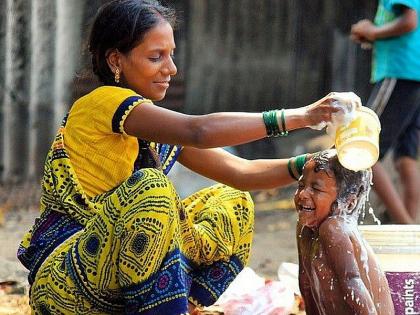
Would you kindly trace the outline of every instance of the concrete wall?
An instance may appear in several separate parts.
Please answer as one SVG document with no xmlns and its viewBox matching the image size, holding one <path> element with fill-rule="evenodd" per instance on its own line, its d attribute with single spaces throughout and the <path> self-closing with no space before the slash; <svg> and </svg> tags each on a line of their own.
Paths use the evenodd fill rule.
<svg viewBox="0 0 420 315">
<path fill-rule="evenodd" d="M 365 99 L 369 90 L 368 82 L 370 53 L 362 51 L 348 40 L 349 25 L 364 17 L 372 17 L 377 1 L 292 0 L 173 0 L 168 2 L 180 12 L 181 23 L 175 34 L 177 43 L 176 61 L 179 72 L 163 106 L 194 114 L 216 111 L 259 111 L 273 108 L 294 107 L 310 103 L 332 90 L 340 91 L 353 90 Z M 0 0 L 0 125 L 2 132 L 0 139 L 0 179 L 4 182 L 17 182 L 39 178 L 46 153 L 60 121 L 74 99 L 90 91 L 97 83 L 89 71 L 89 57 L 86 51 L 86 41 L 91 21 L 98 7 L 108 0 L 31 0 Z M 239 147 L 239 154 L 252 157 L 289 155 L 300 150 L 297 145 L 303 139 L 292 136 L 279 142 L 265 141 Z"/>
</svg>

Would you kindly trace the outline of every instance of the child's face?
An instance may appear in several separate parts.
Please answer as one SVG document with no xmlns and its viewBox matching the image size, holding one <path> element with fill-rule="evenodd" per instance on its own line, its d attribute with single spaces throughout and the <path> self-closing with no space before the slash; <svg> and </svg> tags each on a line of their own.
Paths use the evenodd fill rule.
<svg viewBox="0 0 420 315">
<path fill-rule="evenodd" d="M 299 222 L 303 225 L 313 229 L 317 228 L 327 217 L 331 211 L 331 207 L 337 197 L 337 193 L 336 180 L 332 170 L 327 169 L 316 172 L 314 171 L 316 165 L 314 161 L 310 160 L 306 164 L 303 171 L 303 174 L 298 183 L 299 185 L 294 197 L 295 206 L 298 212 Z"/>
</svg>

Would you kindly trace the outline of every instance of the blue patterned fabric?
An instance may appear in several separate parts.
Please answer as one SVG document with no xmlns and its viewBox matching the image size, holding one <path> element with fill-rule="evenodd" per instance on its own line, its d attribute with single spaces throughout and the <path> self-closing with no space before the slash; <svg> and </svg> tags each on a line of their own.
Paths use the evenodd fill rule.
<svg viewBox="0 0 420 315">
<path fill-rule="evenodd" d="M 167 254 L 159 271 L 151 277 L 146 282 L 126 288 L 122 292 L 126 300 L 126 314 L 139 314 L 138 311 L 143 315 L 153 315 L 157 314 L 161 315 L 182 314 L 187 307 L 186 303 L 188 299 L 200 305 L 208 306 L 214 304 L 219 296 L 226 290 L 228 286 L 243 268 L 242 263 L 237 257 L 233 256 L 227 261 L 218 261 L 211 265 L 196 266 L 193 262 L 189 261 L 178 249 Z"/>
<path fill-rule="evenodd" d="M 232 256 L 228 261 L 218 261 L 209 266 L 204 266 L 193 271 L 190 296 L 194 301 L 198 301 L 200 305 L 208 306 L 214 304 L 218 298 L 227 288 L 234 279 L 244 267 L 240 260 L 236 256 Z"/>
<path fill-rule="evenodd" d="M 28 278 L 29 284 L 33 283 L 36 274 L 40 266 L 55 248 L 75 233 L 83 229 L 83 226 L 78 223 L 73 219 L 66 215 L 56 211 L 46 210 L 36 222 L 33 228 L 33 232 L 29 247 L 27 248 L 20 246 L 18 250 L 17 257 L 21 262 L 30 272 Z"/>
<path fill-rule="evenodd" d="M 168 314 L 183 314 L 188 307 L 187 302 L 191 285 L 191 275 L 190 277 L 192 263 L 177 249 L 166 255 L 159 271 L 152 275 L 148 280 L 143 283 L 124 288 L 122 292 L 126 300 L 126 314 L 142 314 L 146 315 L 159 314 L 163 315 Z"/>
<path fill-rule="evenodd" d="M 167 175 L 175 163 L 178 157 L 182 150 L 182 146 L 175 145 L 163 144 L 158 143 L 156 146 L 156 150 L 158 154 L 162 166 L 162 170 L 165 175 Z"/>
</svg>

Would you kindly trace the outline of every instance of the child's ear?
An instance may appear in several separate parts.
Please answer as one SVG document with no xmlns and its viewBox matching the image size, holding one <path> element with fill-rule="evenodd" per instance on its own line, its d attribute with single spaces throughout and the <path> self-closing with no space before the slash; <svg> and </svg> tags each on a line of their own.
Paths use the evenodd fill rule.
<svg viewBox="0 0 420 315">
<path fill-rule="evenodd" d="M 333 215 L 337 214 L 338 205 L 338 201 L 336 199 L 332 204 L 331 206 L 329 215 Z"/>
<path fill-rule="evenodd" d="M 355 194 L 351 194 L 348 196 L 348 200 L 347 205 L 348 203 L 347 209 L 350 214 L 353 211 L 357 204 L 357 196 Z"/>
</svg>

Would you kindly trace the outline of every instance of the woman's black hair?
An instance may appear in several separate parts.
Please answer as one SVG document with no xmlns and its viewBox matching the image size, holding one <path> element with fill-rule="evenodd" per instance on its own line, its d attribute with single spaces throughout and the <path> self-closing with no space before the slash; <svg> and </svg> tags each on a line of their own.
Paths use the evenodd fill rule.
<svg viewBox="0 0 420 315">
<path fill-rule="evenodd" d="M 167 22 L 174 27 L 176 21 L 175 10 L 161 5 L 157 0 L 113 0 L 104 5 L 99 9 L 92 26 L 89 41 L 89 50 L 91 54 L 92 65 L 93 71 L 98 77 L 101 82 L 106 85 L 117 85 L 114 80 L 114 75 L 109 67 L 107 63 L 107 52 L 111 49 L 117 49 L 122 53 L 127 53 L 140 43 L 147 32 L 155 26 L 163 21 Z"/>
</svg>

